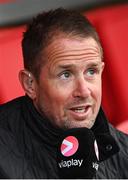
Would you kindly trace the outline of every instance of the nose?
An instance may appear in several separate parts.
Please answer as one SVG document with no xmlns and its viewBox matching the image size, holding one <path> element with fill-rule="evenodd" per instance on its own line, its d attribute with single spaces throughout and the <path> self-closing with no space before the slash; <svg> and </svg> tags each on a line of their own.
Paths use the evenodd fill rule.
<svg viewBox="0 0 128 180">
<path fill-rule="evenodd" d="M 84 78 L 85 77 L 82 77 L 78 79 L 74 82 L 74 86 L 73 97 L 84 98 L 88 98 L 86 97 L 90 96 L 91 92 L 89 84 Z"/>
</svg>

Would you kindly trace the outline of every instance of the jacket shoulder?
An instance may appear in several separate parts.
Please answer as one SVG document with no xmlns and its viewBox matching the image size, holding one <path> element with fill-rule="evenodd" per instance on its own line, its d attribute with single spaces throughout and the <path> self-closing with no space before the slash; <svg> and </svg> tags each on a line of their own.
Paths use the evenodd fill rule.
<svg viewBox="0 0 128 180">
<path fill-rule="evenodd" d="M 23 147 L 19 148 L 18 144 L 17 146 L 20 131 L 22 131 L 22 126 L 23 122 L 21 118 L 22 109 L 21 107 L 24 100 L 24 97 L 21 97 L 17 98 L 4 104 L 0 105 L 0 178 L 7 178 L 14 177 L 13 174 L 15 174 L 15 177 L 20 177 L 20 173 L 23 173 L 17 169 L 22 169 L 22 168 L 18 166 L 22 166 L 23 157 L 22 148 Z"/>
<path fill-rule="evenodd" d="M 15 108 L 21 104 L 25 97 L 26 96 L 23 96 L 16 98 L 12 100 L 2 104 L 0 104 L 0 115 L 4 113 L 5 111 L 6 113 L 10 111 L 15 110 Z"/>
<path fill-rule="evenodd" d="M 21 127 L 21 123 L 20 122 L 22 110 L 21 111 L 22 102 L 24 98 L 25 97 L 20 97 L 18 98 L 17 98 L 4 104 L 0 105 L 0 143 L 2 143 L 4 139 L 5 140 L 7 141 L 5 142 L 9 142 L 9 139 L 16 134 L 19 128 L 20 125 Z"/>
<path fill-rule="evenodd" d="M 21 106 L 23 102 L 25 97 L 23 96 L 21 97 L 19 97 L 8 102 L 0 105 L 0 127 L 2 126 L 3 122 L 10 122 L 14 120 L 16 120 L 16 118 L 21 111 Z"/>
<path fill-rule="evenodd" d="M 128 178 L 128 173 L 127 169 L 128 165 L 128 135 L 122 132 L 115 128 L 111 125 L 109 125 L 110 129 L 110 132 L 115 139 L 120 149 L 120 151 L 114 156 L 113 157 L 111 160 L 111 163 L 110 164 L 115 166 L 115 169 L 117 169 L 118 178 L 122 178 L 123 179 Z"/>
<path fill-rule="evenodd" d="M 128 157 L 128 134 L 126 134 L 123 132 L 115 128 L 110 124 L 109 123 L 110 132 L 115 139 L 119 147 L 121 152 Z"/>
<path fill-rule="evenodd" d="M 106 160 L 101 162 L 100 165 L 99 170 L 97 174 L 97 178 L 104 179 L 124 179 L 128 178 L 128 173 L 127 169 L 128 165 L 128 135 L 118 130 L 109 123 L 109 127 L 110 133 L 114 138 L 116 141 L 116 142 L 119 147 L 119 152 L 115 154 Z"/>
</svg>

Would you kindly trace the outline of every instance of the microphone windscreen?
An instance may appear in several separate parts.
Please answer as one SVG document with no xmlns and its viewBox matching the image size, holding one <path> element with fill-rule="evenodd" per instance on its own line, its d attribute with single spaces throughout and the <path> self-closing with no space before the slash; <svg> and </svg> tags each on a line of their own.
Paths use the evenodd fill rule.
<svg viewBox="0 0 128 180">
<path fill-rule="evenodd" d="M 64 132 L 59 139 L 59 143 L 57 153 L 57 163 L 58 167 L 59 177 L 65 179 L 74 179 L 78 178 L 79 179 L 86 178 L 90 179 L 95 177 L 96 172 L 98 169 L 98 162 L 99 156 L 98 147 L 96 142 L 95 137 L 93 133 L 90 129 L 86 128 L 74 128 L 64 131 Z"/>
</svg>

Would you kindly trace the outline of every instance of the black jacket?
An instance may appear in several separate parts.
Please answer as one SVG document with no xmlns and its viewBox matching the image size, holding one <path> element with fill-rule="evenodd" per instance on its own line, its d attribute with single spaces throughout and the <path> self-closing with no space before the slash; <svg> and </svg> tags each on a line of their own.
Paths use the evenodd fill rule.
<svg viewBox="0 0 128 180">
<path fill-rule="evenodd" d="M 0 178 L 17 178 L 15 179 L 24 178 L 32 178 L 37 179 L 43 178 L 47 179 L 51 178 L 55 179 L 58 178 L 58 172 L 56 160 L 56 148 L 58 141 L 58 137 L 63 131 L 54 127 L 44 118 L 37 112 L 33 105 L 32 101 L 26 96 L 24 96 L 2 105 L 0 105 Z M 97 171 L 96 178 L 128 178 L 128 136 L 125 134 L 116 130 L 113 126 L 108 123 L 101 108 L 92 130 L 97 140 L 98 145 L 100 154 L 100 161 L 99 170 Z"/>
</svg>

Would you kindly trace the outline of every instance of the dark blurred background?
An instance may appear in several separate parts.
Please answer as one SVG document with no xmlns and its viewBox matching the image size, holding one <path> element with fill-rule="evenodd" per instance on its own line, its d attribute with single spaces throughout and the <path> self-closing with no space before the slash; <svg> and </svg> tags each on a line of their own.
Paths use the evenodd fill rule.
<svg viewBox="0 0 128 180">
<path fill-rule="evenodd" d="M 125 0 L 0 0 L 0 26 L 4 26 L 13 25 L 24 23 L 28 21 L 33 15 L 35 15 L 40 12 L 43 11 L 56 8 L 58 7 L 62 7 L 70 9 L 75 9 L 80 11 L 84 11 L 96 8 L 114 4 L 120 3 L 120 4 L 128 2 Z"/>
</svg>

